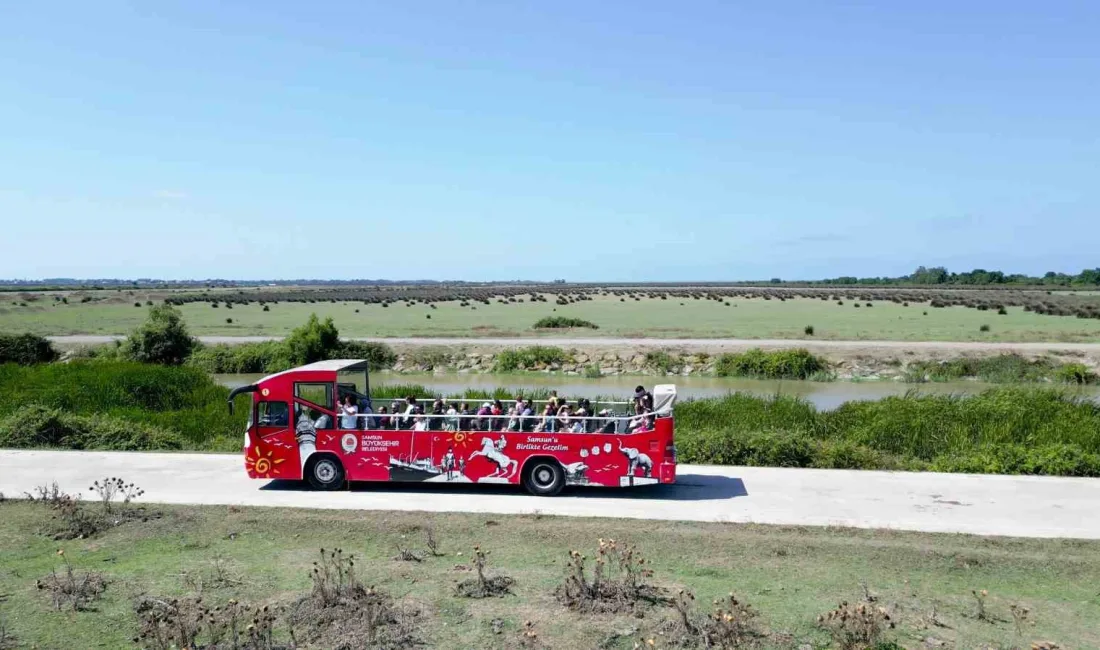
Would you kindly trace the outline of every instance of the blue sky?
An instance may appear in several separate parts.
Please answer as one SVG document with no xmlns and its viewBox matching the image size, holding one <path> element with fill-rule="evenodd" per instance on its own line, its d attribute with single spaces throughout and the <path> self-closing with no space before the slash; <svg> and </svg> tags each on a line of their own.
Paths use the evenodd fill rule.
<svg viewBox="0 0 1100 650">
<path fill-rule="evenodd" d="M 907 273 L 919 264 L 1038 273 L 1097 266 L 1100 211 L 1100 3 L 999 1 L 846 3 L 800 2 L 283 2 L 43 2 L 8 3 L 0 36 L 0 277 L 148 277 L 653 280 L 796 278 Z"/>
</svg>

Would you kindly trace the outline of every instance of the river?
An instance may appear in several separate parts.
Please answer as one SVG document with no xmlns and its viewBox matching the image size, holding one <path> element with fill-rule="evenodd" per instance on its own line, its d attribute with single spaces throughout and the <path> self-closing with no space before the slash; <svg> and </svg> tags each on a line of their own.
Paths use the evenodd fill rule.
<svg viewBox="0 0 1100 650">
<path fill-rule="evenodd" d="M 594 379 L 572 376 L 534 374 L 524 375 L 402 373 L 381 372 L 371 376 L 372 384 L 417 384 L 446 395 L 459 394 L 467 388 L 493 388 L 501 386 L 520 389 L 554 388 L 564 395 L 589 397 L 604 396 L 629 396 L 638 384 L 672 383 L 676 385 L 679 399 L 721 396 L 731 392 L 745 392 L 761 395 L 780 393 L 802 396 L 821 410 L 833 409 L 846 402 L 856 400 L 874 400 L 915 390 L 925 393 L 952 394 L 973 394 L 999 385 L 973 381 L 913 384 L 890 381 L 845 381 L 823 382 L 738 379 L 695 376 L 679 376 L 665 377 L 611 376 Z M 237 374 L 214 375 L 217 381 L 230 388 L 254 383 L 263 375 Z M 1100 386 L 1076 389 L 1083 396 L 1100 401 Z"/>
</svg>

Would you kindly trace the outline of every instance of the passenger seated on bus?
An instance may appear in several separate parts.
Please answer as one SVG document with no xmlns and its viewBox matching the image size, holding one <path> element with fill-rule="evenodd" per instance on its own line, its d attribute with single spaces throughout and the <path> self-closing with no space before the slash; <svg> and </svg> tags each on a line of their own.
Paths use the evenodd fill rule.
<svg viewBox="0 0 1100 650">
<path fill-rule="evenodd" d="M 494 416 L 492 420 L 492 430 L 496 431 L 500 431 L 504 430 L 507 424 L 508 420 L 506 416 L 506 412 L 500 399 L 495 399 L 491 408 L 491 414 Z"/>
<path fill-rule="evenodd" d="M 469 417 L 461 417 L 471 415 L 471 411 L 468 402 L 461 402 L 459 409 L 459 430 L 462 431 L 470 430 L 471 420 Z"/>
<path fill-rule="evenodd" d="M 519 414 L 520 424 L 522 431 L 531 431 L 537 423 L 537 419 L 533 410 L 531 401 L 525 398 L 522 402 L 522 409 Z"/>
<path fill-rule="evenodd" d="M 386 429 L 392 427 L 392 419 L 389 415 L 389 409 L 385 406 L 381 406 L 379 410 L 379 416 L 376 423 L 379 429 Z"/>
<path fill-rule="evenodd" d="M 635 417 L 631 418 L 626 429 L 630 433 L 638 433 L 652 430 L 651 417 L 651 411 L 645 408 L 640 401 L 635 407 Z"/>
<path fill-rule="evenodd" d="M 414 431 L 428 431 L 428 418 L 422 414 L 414 416 L 414 423 L 412 429 Z"/>
<path fill-rule="evenodd" d="M 592 414 L 590 410 L 590 402 L 586 399 L 579 399 L 574 414 L 577 419 L 573 429 L 580 429 L 574 433 L 584 433 L 590 431 L 591 423 L 590 418 Z"/>
<path fill-rule="evenodd" d="M 608 409 L 604 409 L 599 412 L 599 416 L 606 419 L 600 427 L 599 433 L 610 434 L 616 433 L 616 421 L 612 415 L 611 411 Z"/>
<path fill-rule="evenodd" d="M 570 430 L 572 424 L 571 419 L 572 411 L 571 406 L 564 402 L 559 408 L 557 414 L 557 428 L 562 431 L 567 432 Z"/>
<path fill-rule="evenodd" d="M 400 420 L 400 428 L 411 428 L 414 422 L 413 418 L 416 415 L 422 414 L 423 410 L 419 405 L 415 397 L 409 395 L 405 401 L 405 410 Z"/>
<path fill-rule="evenodd" d="M 429 430 L 442 430 L 444 423 L 445 405 L 442 399 L 437 398 L 433 403 L 431 415 L 436 417 L 428 418 L 428 424 Z"/>
<path fill-rule="evenodd" d="M 490 431 L 491 422 L 492 406 L 489 402 L 485 402 L 478 410 L 476 414 L 477 415 L 476 424 L 478 430 L 486 431 Z"/>
<path fill-rule="evenodd" d="M 349 394 L 345 394 L 343 398 L 343 402 L 337 405 L 337 409 L 340 419 L 340 429 L 357 429 L 359 424 L 358 419 L 358 407 L 353 396 Z"/>
<path fill-rule="evenodd" d="M 542 413 L 542 419 L 536 426 L 534 430 L 538 432 L 554 432 L 556 429 L 556 420 L 557 416 L 556 403 L 556 399 L 552 399 L 547 402 Z"/>
<path fill-rule="evenodd" d="M 636 387 L 634 394 L 634 401 L 636 405 L 641 405 L 643 409 L 653 410 L 654 406 L 654 398 L 651 392 L 645 389 L 644 386 L 640 385 Z"/>
<path fill-rule="evenodd" d="M 446 431 L 453 432 L 458 431 L 460 422 L 458 405 L 456 403 L 452 402 L 444 414 L 446 415 L 444 428 Z"/>
<path fill-rule="evenodd" d="M 332 419 L 328 414 L 319 412 L 315 410 L 311 411 L 311 416 L 315 418 L 314 423 L 314 427 L 317 429 L 327 429 L 332 428 Z"/>
<path fill-rule="evenodd" d="M 364 429 L 374 429 L 377 427 L 376 418 L 372 417 L 359 417 L 359 428 Z M 358 405 L 360 416 L 367 415 L 373 415 L 373 411 L 368 401 Z"/>
<path fill-rule="evenodd" d="M 507 420 L 505 430 L 510 431 L 520 431 L 520 421 L 516 413 L 515 407 L 509 407 L 507 414 Z"/>
</svg>

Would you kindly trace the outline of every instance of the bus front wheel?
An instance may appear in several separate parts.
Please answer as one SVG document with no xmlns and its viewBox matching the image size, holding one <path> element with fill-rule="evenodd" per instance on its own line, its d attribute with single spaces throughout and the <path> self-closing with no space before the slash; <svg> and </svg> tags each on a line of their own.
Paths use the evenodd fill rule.
<svg viewBox="0 0 1100 650">
<path fill-rule="evenodd" d="M 524 486 L 529 493 L 538 496 L 554 496 L 561 492 L 565 485 L 565 474 L 560 462 L 555 459 L 539 458 L 532 461 L 524 473 L 523 482 Z"/>
<path fill-rule="evenodd" d="M 315 455 L 308 460 L 305 473 L 307 480 L 314 489 L 328 491 L 340 489 L 345 483 L 345 471 L 338 459 L 327 454 Z"/>
</svg>

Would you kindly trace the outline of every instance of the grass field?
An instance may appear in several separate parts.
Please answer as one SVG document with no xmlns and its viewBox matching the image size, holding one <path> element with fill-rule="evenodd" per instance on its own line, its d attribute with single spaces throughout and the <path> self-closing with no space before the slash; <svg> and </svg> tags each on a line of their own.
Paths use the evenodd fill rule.
<svg viewBox="0 0 1100 650">
<path fill-rule="evenodd" d="M 874 302 L 872 307 L 846 300 L 842 306 L 834 302 L 802 298 L 785 300 L 729 299 L 729 306 L 714 300 L 621 299 L 611 296 L 597 296 L 590 300 L 560 306 L 553 303 L 477 304 L 466 308 L 453 301 L 427 305 L 340 303 L 282 303 L 269 305 L 269 312 L 258 304 L 214 308 L 202 301 L 180 306 L 191 332 L 198 335 L 285 335 L 315 313 L 322 318 L 332 316 L 343 337 L 422 337 L 538 336 L 698 338 L 807 338 L 805 327 L 813 326 L 813 338 L 826 340 L 1027 341 L 1079 342 L 1100 341 L 1100 320 L 1038 314 L 1009 306 L 1005 315 L 963 307 L 932 308 L 927 304 L 912 303 L 907 307 L 888 301 Z M 148 298 L 141 293 L 98 302 L 64 304 L 43 299 L 20 306 L 10 303 L 0 304 L 0 332 L 31 332 L 44 335 L 85 334 L 126 334 L 144 320 L 147 310 L 133 305 Z M 535 330 L 531 327 L 538 319 L 550 316 L 574 317 L 594 322 L 599 330 Z"/>
<path fill-rule="evenodd" d="M 426 648 L 518 648 L 523 622 L 532 621 L 541 648 L 627 648 L 652 637 L 656 648 L 672 647 L 658 631 L 676 612 L 656 605 L 639 618 L 629 614 L 582 614 L 567 610 L 552 594 L 564 575 L 570 549 L 593 556 L 600 538 L 635 544 L 654 573 L 652 582 L 675 593 L 680 587 L 694 592 L 696 613 L 709 614 L 711 600 L 732 592 L 755 608 L 768 631 L 791 635 L 763 647 L 823 646 L 827 638 L 815 625 L 816 618 L 844 601 L 856 602 L 865 596 L 861 582 L 898 625 L 886 636 L 906 648 L 923 648 L 927 638 L 958 648 L 1019 648 L 1046 639 L 1064 648 L 1100 648 L 1100 593 L 1100 543 L 980 538 L 967 536 L 669 522 L 646 522 L 530 516 L 439 515 L 210 507 L 150 507 L 164 516 L 121 524 L 89 539 L 57 542 L 42 534 L 51 524 L 45 504 L 7 501 L 0 506 L 0 618 L 23 645 L 45 650 L 84 647 L 128 648 L 138 630 L 132 604 L 140 596 L 178 598 L 201 591 L 207 605 L 223 605 L 231 599 L 257 604 L 286 602 L 309 591 L 308 573 L 321 548 L 339 548 L 356 556 L 356 576 L 419 610 L 416 629 Z M 101 571 L 110 583 L 91 611 L 54 611 L 48 592 L 35 588 L 35 583 L 67 560 L 79 571 Z M 510 596 L 473 600 L 456 595 L 455 583 L 469 577 L 470 554 L 475 544 L 489 551 L 489 571 L 515 578 Z M 433 527 L 442 555 L 415 562 L 394 560 L 399 546 L 422 551 L 426 526 Z M 987 591 L 985 619 L 980 621 L 974 592 Z M 1017 626 L 1010 607 L 1028 607 L 1028 615 Z M 600 646 L 615 631 L 624 636 Z"/>
</svg>

